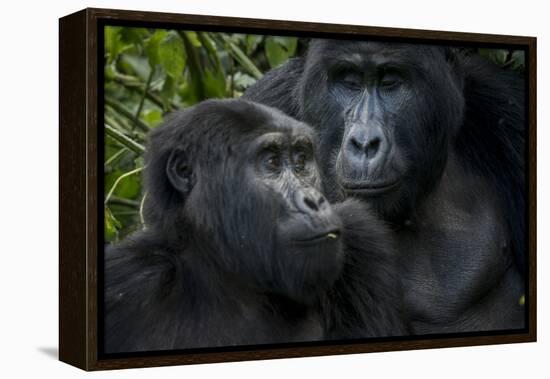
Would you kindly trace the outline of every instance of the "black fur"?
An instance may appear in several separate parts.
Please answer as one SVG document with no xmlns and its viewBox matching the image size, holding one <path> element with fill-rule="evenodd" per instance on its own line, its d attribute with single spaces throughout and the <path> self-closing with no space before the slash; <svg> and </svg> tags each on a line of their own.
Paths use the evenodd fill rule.
<svg viewBox="0 0 550 379">
<path fill-rule="evenodd" d="M 400 336 L 409 334 L 402 312 L 401 283 L 398 279 L 397 262 L 391 233 L 372 212 L 364 202 L 354 199 L 348 199 L 340 203 L 334 204 L 334 208 L 344 222 L 343 241 L 345 247 L 346 257 L 342 274 L 322 301 L 328 339 L 352 339 L 391 336 Z"/>
<path fill-rule="evenodd" d="M 525 104 L 524 104 L 524 81 L 517 73 L 504 70 L 474 54 L 436 46 L 313 39 L 306 56 L 293 59 L 283 66 L 268 73 L 245 93 L 244 98 L 278 108 L 288 114 L 313 126 L 319 138 L 319 157 L 326 195 L 333 201 L 347 196 L 358 196 L 370 203 L 394 228 L 400 246 L 401 276 L 405 280 L 405 302 L 415 333 L 516 329 L 525 326 L 524 311 L 518 299 L 525 293 L 526 249 L 525 249 Z M 358 166 L 351 174 L 341 157 L 349 153 L 350 117 L 369 107 L 362 121 L 367 134 L 374 128 L 382 130 L 383 140 L 390 140 L 386 162 L 394 160 L 377 170 Z M 348 192 L 342 185 L 344 177 L 358 182 L 384 181 L 395 168 L 401 179 L 398 189 L 378 196 Z M 346 59 L 354 61 L 351 71 L 360 71 L 359 79 L 351 78 L 369 91 L 363 93 L 369 99 L 377 99 L 374 104 L 365 102 L 363 106 L 357 88 L 346 89 Z M 382 81 L 387 66 L 398 73 L 397 85 L 384 92 Z"/>
<path fill-rule="evenodd" d="M 405 333 L 399 310 L 399 284 L 396 279 L 393 246 L 387 229 L 370 214 L 365 205 L 351 199 L 331 207 L 316 190 L 320 183 L 314 161 L 310 162 L 310 175 L 278 185 L 283 179 L 272 176 L 265 178 L 256 173 L 257 156 L 251 153 L 258 142 L 273 132 L 279 132 L 291 139 L 297 135 L 313 138 L 310 128 L 273 109 L 240 100 L 206 101 L 177 114 L 152 133 L 147 151 L 146 168 L 146 229 L 107 249 L 105 259 L 105 352 L 109 353 L 275 343 L 396 335 Z M 310 230 L 321 230 L 327 225 L 339 229 L 340 239 L 314 246 L 289 244 L 289 236 Z M 314 209 L 304 209 L 300 201 L 302 195 L 318 202 Z"/>
</svg>

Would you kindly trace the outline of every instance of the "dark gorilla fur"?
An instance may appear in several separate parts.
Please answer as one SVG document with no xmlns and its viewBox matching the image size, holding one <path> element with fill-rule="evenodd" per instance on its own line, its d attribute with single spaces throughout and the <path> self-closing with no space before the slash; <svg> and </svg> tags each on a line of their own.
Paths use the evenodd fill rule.
<svg viewBox="0 0 550 379">
<path fill-rule="evenodd" d="M 306 56 L 292 59 L 284 65 L 268 73 L 245 93 L 244 97 L 279 109 L 299 120 L 309 123 L 315 130 L 319 139 L 318 158 L 323 178 L 324 193 L 332 202 L 352 195 L 366 201 L 394 228 L 400 256 L 400 276 L 405 282 L 405 306 L 415 334 L 524 328 L 525 312 L 519 299 L 523 295 L 526 268 L 525 183 L 525 122 L 524 81 L 517 73 L 504 70 L 476 55 L 463 50 L 434 46 L 352 41 L 312 40 Z"/>
<path fill-rule="evenodd" d="M 164 350 L 237 345 L 251 345 L 406 334 L 398 308 L 399 285 L 394 272 L 394 255 L 388 230 L 369 212 L 366 205 L 352 199 L 330 206 L 317 190 L 320 184 L 313 156 L 306 172 L 309 176 L 279 186 L 281 180 L 246 174 L 249 166 L 261 165 L 248 152 L 272 133 L 280 133 L 290 140 L 301 135 L 314 142 L 310 128 L 269 107 L 240 100 L 208 101 L 178 113 L 151 134 L 146 157 L 146 228 L 106 249 L 104 272 L 104 339 L 105 353 Z M 308 229 L 311 225 L 337 225 L 340 234 L 337 240 L 313 247 L 287 247 L 286 234 Z M 309 202 L 296 203 L 301 196 L 309 196 Z"/>
</svg>

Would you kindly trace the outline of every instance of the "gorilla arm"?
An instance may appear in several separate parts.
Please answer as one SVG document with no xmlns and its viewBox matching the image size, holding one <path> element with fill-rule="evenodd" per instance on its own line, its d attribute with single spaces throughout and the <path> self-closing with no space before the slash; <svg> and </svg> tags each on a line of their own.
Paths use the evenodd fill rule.
<svg viewBox="0 0 550 379">
<path fill-rule="evenodd" d="M 161 350 L 169 348 L 175 344 L 181 312 L 178 308 L 182 306 L 181 295 L 181 268 L 174 255 L 171 254 L 146 232 L 135 235 L 116 247 L 109 247 L 106 251 L 104 276 L 105 292 L 105 351 L 109 353 L 148 350 Z"/>
</svg>

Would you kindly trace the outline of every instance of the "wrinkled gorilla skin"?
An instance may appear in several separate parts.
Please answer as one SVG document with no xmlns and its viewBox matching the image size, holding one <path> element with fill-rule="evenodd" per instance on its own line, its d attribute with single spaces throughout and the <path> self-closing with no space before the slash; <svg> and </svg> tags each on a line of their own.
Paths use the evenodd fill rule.
<svg viewBox="0 0 550 379">
<path fill-rule="evenodd" d="M 105 281 L 104 350 L 109 353 L 277 343 L 399 335 L 405 332 L 398 308 L 400 291 L 394 270 L 395 264 L 390 234 L 363 204 L 353 199 L 331 206 L 320 193 L 320 175 L 314 157 L 314 138 L 311 128 L 265 106 L 240 100 L 205 102 L 176 114 L 150 136 L 146 158 L 146 200 L 145 219 L 147 227 L 106 250 L 104 276 Z"/>
<path fill-rule="evenodd" d="M 268 73 L 245 93 L 244 97 L 280 109 L 289 115 L 312 125 L 319 139 L 318 157 L 323 179 L 325 195 L 332 201 L 347 197 L 357 197 L 369 203 L 395 230 L 400 259 L 400 276 L 404 282 L 404 307 L 410 319 L 413 333 L 419 334 L 516 329 L 525 328 L 525 310 L 519 299 L 524 294 L 525 262 L 525 130 L 524 81 L 515 73 L 503 70 L 477 56 L 452 49 L 437 46 L 351 41 L 313 40 L 305 56 L 293 59 L 281 67 Z"/>
</svg>

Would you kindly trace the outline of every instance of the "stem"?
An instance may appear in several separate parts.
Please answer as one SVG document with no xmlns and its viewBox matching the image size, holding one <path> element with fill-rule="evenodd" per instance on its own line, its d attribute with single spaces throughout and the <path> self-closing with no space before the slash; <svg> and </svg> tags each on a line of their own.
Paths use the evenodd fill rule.
<svg viewBox="0 0 550 379">
<path fill-rule="evenodd" d="M 124 147 L 110 157 L 104 164 L 105 167 L 112 163 L 126 151 L 129 149 L 126 147 Z"/>
<path fill-rule="evenodd" d="M 155 67 L 151 67 L 150 73 L 148 77 L 146 85 L 143 91 L 143 94 L 140 100 L 140 102 L 135 115 L 134 120 L 134 121 L 136 125 L 139 121 L 139 117 L 143 108 L 145 99 L 147 95 L 148 90 L 150 87 L 151 82 L 155 71 Z"/>
<path fill-rule="evenodd" d="M 145 150 L 144 146 L 134 141 L 125 135 L 108 124 L 104 124 L 105 132 L 106 134 L 118 142 L 122 145 L 139 154 L 142 154 Z"/>
<path fill-rule="evenodd" d="M 211 63 L 215 68 L 216 71 L 223 72 L 223 67 L 218 56 L 218 54 L 213 42 L 209 35 L 209 32 L 198 32 L 197 34 L 199 39 L 201 43 L 206 49 L 210 53 L 207 56 Z"/>
<path fill-rule="evenodd" d="M 104 117 L 105 122 L 120 130 L 131 130 L 132 128 L 129 124 L 127 120 L 123 117 L 112 108 L 106 104 L 105 108 L 105 112 Z"/>
<path fill-rule="evenodd" d="M 228 36 L 222 34 L 221 37 L 222 39 L 230 49 L 229 50 L 230 54 L 235 58 L 246 71 L 258 80 L 263 76 L 261 72 L 254 64 L 246 55 L 236 44 L 232 42 Z"/>
<path fill-rule="evenodd" d="M 113 112 L 107 112 L 113 114 L 111 115 L 105 113 L 104 117 L 105 123 L 109 124 L 110 125 L 116 129 L 122 130 L 127 129 L 125 124 L 121 122 L 123 120 L 116 118 L 118 117 L 114 117 L 115 113 Z"/>
<path fill-rule="evenodd" d="M 183 41 L 185 50 L 188 58 L 188 68 L 190 72 L 190 81 L 194 88 L 196 94 L 199 100 L 201 101 L 205 99 L 205 95 L 204 84 L 202 81 L 204 77 L 203 71 L 199 56 L 197 51 L 194 47 L 187 34 L 183 31 L 178 31 L 179 34 Z"/>
<path fill-rule="evenodd" d="M 134 123 L 134 125 L 139 127 L 142 131 L 147 132 L 151 129 L 144 123 L 138 119 L 134 119 L 134 115 L 126 108 L 122 104 L 115 100 L 109 97 L 105 96 L 105 103 L 111 107 L 116 111 Z"/>
<path fill-rule="evenodd" d="M 127 89 L 131 91 L 136 92 L 143 93 L 144 85 L 136 78 L 132 76 L 116 73 L 113 79 L 115 82 L 123 86 Z M 165 103 L 160 96 L 148 90 L 146 93 L 147 98 L 165 112 L 169 112 L 179 108 L 178 104 L 172 103 Z"/>
<path fill-rule="evenodd" d="M 116 188 L 122 179 L 123 179 L 134 174 L 141 172 L 144 168 L 145 167 L 140 167 L 125 173 L 119 176 L 115 182 L 114 181 L 113 185 L 105 198 L 104 205 L 107 205 Z"/>
<path fill-rule="evenodd" d="M 143 214 L 144 206 L 145 201 L 147 196 L 147 192 L 146 192 L 143 197 L 140 204 L 139 209 L 140 220 L 143 227 L 144 226 L 145 228 L 145 222 Z"/>
<path fill-rule="evenodd" d="M 125 206 L 132 208 L 138 209 L 140 205 L 141 204 L 137 201 L 132 200 L 115 196 L 114 195 L 109 199 L 109 203 L 112 204 L 120 205 Z"/>
<path fill-rule="evenodd" d="M 235 68 L 235 64 L 233 60 L 234 59 L 230 59 L 230 69 L 229 67 L 230 73 L 230 91 L 231 97 L 234 97 L 234 82 Z"/>
<path fill-rule="evenodd" d="M 136 215 L 137 211 L 135 210 L 128 210 L 126 211 L 112 211 L 113 216 L 117 217 L 120 216 L 125 216 L 129 215 L 132 216 Z"/>
</svg>

